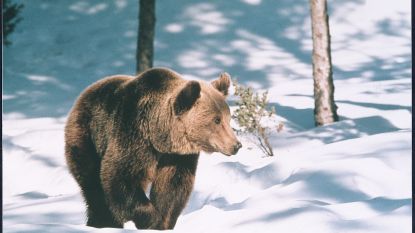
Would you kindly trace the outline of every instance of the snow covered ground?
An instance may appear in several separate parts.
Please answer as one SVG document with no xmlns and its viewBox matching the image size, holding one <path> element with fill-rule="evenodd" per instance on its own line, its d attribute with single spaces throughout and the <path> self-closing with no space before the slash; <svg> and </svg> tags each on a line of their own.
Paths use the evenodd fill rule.
<svg viewBox="0 0 415 233">
<path fill-rule="evenodd" d="M 173 232 L 389 232 L 411 232 L 412 201 L 411 190 L 411 142 L 412 138 L 410 0 L 369 0 L 329 1 L 336 102 L 339 108 L 340 122 L 315 129 L 313 121 L 310 24 L 307 0 L 292 1 L 288 0 L 270 1 L 262 0 L 218 1 L 182 0 L 178 1 L 157 1 L 157 20 L 155 65 L 171 67 L 190 79 L 212 80 L 222 71 L 228 72 L 241 83 L 262 90 L 269 89 L 270 101 L 277 111 L 277 122 L 284 122 L 283 132 L 272 134 L 271 141 L 276 157 L 265 157 L 255 145 L 243 138 L 244 147 L 233 158 L 217 154 L 201 155 L 194 191 Z M 13 44 L 4 50 L 3 111 L 3 231 L 9 232 L 135 232 L 133 224 L 127 223 L 124 229 L 96 229 L 85 226 L 85 211 L 79 189 L 66 168 L 63 155 L 63 129 L 67 113 L 78 94 L 88 85 L 104 76 L 119 73 L 134 74 L 137 2 L 126 0 L 105 1 L 91 0 L 63 0 L 58 2 L 47 0 L 20 1 L 26 5 L 22 12 L 23 19 L 11 37 Z"/>
</svg>

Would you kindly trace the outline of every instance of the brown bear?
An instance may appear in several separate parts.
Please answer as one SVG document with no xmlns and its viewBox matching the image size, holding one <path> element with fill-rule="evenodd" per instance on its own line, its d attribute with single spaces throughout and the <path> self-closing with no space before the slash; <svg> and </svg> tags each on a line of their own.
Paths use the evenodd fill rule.
<svg viewBox="0 0 415 233">
<path fill-rule="evenodd" d="M 226 155 L 236 154 L 241 145 L 230 126 L 230 110 L 225 101 L 230 83 L 230 77 L 225 73 L 210 84 L 202 81 L 186 81 L 177 73 L 167 68 L 152 68 L 135 77 L 129 76 L 112 76 L 99 81 L 88 87 L 78 98 L 69 115 L 65 129 L 65 156 L 70 171 L 80 186 L 87 208 L 87 225 L 95 227 L 113 227 L 122 228 L 125 222 L 132 220 L 138 229 L 173 229 L 180 214 L 187 202 L 193 187 L 196 169 L 200 152 L 220 152 Z M 149 197 L 144 193 L 151 186 Z"/>
</svg>

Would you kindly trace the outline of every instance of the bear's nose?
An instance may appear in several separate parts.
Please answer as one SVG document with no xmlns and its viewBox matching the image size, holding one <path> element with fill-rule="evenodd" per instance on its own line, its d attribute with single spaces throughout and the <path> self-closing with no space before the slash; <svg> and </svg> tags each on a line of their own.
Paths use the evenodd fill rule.
<svg viewBox="0 0 415 233">
<path fill-rule="evenodd" d="M 242 144 L 238 141 L 234 146 L 234 153 L 235 155 L 242 146 Z"/>
</svg>

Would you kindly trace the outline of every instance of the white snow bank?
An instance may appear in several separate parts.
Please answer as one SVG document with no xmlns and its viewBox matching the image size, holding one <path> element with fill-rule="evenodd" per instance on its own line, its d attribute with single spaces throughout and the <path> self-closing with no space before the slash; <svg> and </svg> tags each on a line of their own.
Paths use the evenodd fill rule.
<svg viewBox="0 0 415 233">
<path fill-rule="evenodd" d="M 259 150 L 253 146 L 246 146 L 236 155 L 230 158 L 217 154 L 202 154 L 196 180 L 195 188 L 188 205 L 176 225 L 175 232 L 216 232 L 220 231 L 249 232 L 255 229 L 265 232 L 283 231 L 304 232 L 314 231 L 319 232 L 388 232 L 392 229 L 402 232 L 410 232 L 411 206 L 411 132 L 406 129 L 351 139 L 347 139 L 317 146 L 309 143 L 291 144 L 296 145 L 282 153 L 277 153 L 275 158 L 262 158 Z M 48 153 L 49 146 L 63 148 L 62 130 L 57 130 L 63 123 L 52 124 L 49 119 L 5 121 L 5 125 L 14 126 L 7 129 L 5 135 L 15 134 L 10 139 L 11 144 L 4 147 L 5 181 L 3 188 L 5 197 L 4 212 L 4 224 L 6 232 L 50 232 L 54 230 L 75 231 L 96 231 L 83 225 L 85 221 L 84 206 L 78 188 L 65 167 L 62 149 L 55 149 L 55 153 Z M 331 134 L 331 127 L 344 124 L 340 122 L 328 127 L 319 128 L 323 133 Z M 50 122 L 49 128 L 45 124 L 43 130 L 36 130 L 39 124 L 29 124 L 32 122 Z M 30 138 L 26 131 L 19 131 L 21 125 L 29 126 Z M 46 135 L 49 143 L 35 143 Z M 44 156 L 43 160 L 38 159 L 38 152 Z M 13 147 L 18 142 L 23 149 Z M 129 224 L 129 229 L 135 229 Z"/>
</svg>

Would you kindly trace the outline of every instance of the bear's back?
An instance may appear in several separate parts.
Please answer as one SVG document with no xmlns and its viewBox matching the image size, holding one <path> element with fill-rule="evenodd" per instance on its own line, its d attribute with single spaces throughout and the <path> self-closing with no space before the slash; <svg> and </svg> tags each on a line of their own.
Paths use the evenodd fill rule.
<svg viewBox="0 0 415 233">
<path fill-rule="evenodd" d="M 85 89 L 80 95 L 76 101 L 69 115 L 69 122 L 76 121 L 81 122 L 85 122 L 83 126 L 87 126 L 91 122 L 92 118 L 102 117 L 105 111 L 107 113 L 111 111 L 111 108 L 115 107 L 120 98 L 117 95 L 118 90 L 129 81 L 134 78 L 130 76 L 120 75 L 112 76 L 100 80 L 92 84 Z"/>
<path fill-rule="evenodd" d="M 166 90 L 170 91 L 175 89 L 176 86 L 182 85 L 186 81 L 180 77 L 180 75 L 172 70 L 165 68 L 152 68 L 142 73 L 137 76 L 119 75 L 110 76 L 94 83 L 85 89 L 80 95 L 79 99 L 89 99 L 85 102 L 106 102 L 110 101 L 110 98 L 114 98 L 118 94 L 122 95 L 135 93 L 136 94 L 143 95 L 147 93 L 157 93 L 161 94 Z"/>
<path fill-rule="evenodd" d="M 171 92 L 172 90 L 176 90 L 176 87 L 181 85 L 187 81 L 181 78 L 179 74 L 172 70 L 165 68 L 152 68 L 138 75 L 138 76 L 135 80 L 128 84 L 134 86 L 138 91 L 154 93 L 155 92 L 161 94 L 165 93 L 166 91 Z"/>
<path fill-rule="evenodd" d="M 87 87 L 80 95 L 80 99 L 84 98 L 102 100 L 109 96 L 115 94 L 120 87 L 130 81 L 134 78 L 133 76 L 121 75 L 113 75 L 115 76 L 110 76 L 100 80 Z"/>
</svg>

